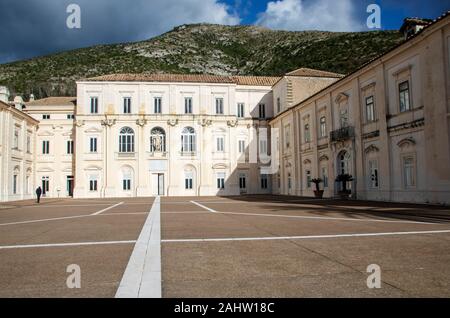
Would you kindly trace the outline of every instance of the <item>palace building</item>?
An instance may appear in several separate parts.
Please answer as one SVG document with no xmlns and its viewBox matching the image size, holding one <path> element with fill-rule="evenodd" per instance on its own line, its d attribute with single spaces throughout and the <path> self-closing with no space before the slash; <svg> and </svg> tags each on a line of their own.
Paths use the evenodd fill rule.
<svg viewBox="0 0 450 318">
<path fill-rule="evenodd" d="M 328 199 L 348 193 L 353 199 L 450 204 L 450 18 L 448 13 L 433 21 L 427 21 L 415 29 L 412 18 L 407 21 L 408 40 L 345 76 L 324 71 L 302 68 L 278 77 L 155 74 L 113 74 L 77 81 L 77 97 L 52 97 L 24 103 L 18 96 L 11 103 L 6 88 L 0 88 L 0 163 L 0 201 L 32 198 L 35 186 L 41 186 L 48 197 L 102 198 L 107 197 L 192 196 L 267 194 L 314 196 L 314 180 L 321 178 L 320 187 Z M 346 184 L 337 180 L 343 175 L 351 176 Z M 272 162 L 263 159 L 271 155 Z"/>
</svg>

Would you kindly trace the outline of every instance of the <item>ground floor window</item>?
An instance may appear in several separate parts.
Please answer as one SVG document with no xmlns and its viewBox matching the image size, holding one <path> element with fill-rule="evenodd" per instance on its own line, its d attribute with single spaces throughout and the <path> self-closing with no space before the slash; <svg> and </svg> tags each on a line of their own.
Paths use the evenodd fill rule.
<svg viewBox="0 0 450 318">
<path fill-rule="evenodd" d="M 220 191 L 221 190 L 225 189 L 225 173 L 218 173 L 217 176 L 216 180 L 217 182 L 217 187 Z"/>
<path fill-rule="evenodd" d="M 48 176 L 44 176 L 43 178 L 42 176 L 42 194 L 45 195 L 48 191 L 49 193 L 49 186 L 50 178 Z"/>
<path fill-rule="evenodd" d="M 311 184 L 312 184 L 311 180 L 312 180 L 311 174 L 311 170 L 306 170 L 306 174 L 305 172 L 306 178 L 306 185 L 308 189 L 311 188 Z"/>
<path fill-rule="evenodd" d="M 321 172 L 323 183 L 324 188 L 327 188 L 328 186 L 328 171 L 327 167 L 322 167 L 321 170 Z"/>
<path fill-rule="evenodd" d="M 291 173 L 289 173 L 288 176 L 288 189 L 290 190 L 292 187 L 292 180 Z"/>
<path fill-rule="evenodd" d="M 261 180 L 261 189 L 268 189 L 268 176 L 266 174 L 262 174 L 261 177 L 260 182 Z"/>
<path fill-rule="evenodd" d="M 126 191 L 130 191 L 131 189 L 131 179 L 127 178 L 125 179 L 123 179 L 123 190 Z"/>
<path fill-rule="evenodd" d="M 13 175 L 13 194 L 17 194 L 18 182 L 18 175 Z"/>
<path fill-rule="evenodd" d="M 414 156 L 407 156 L 403 157 L 403 179 L 404 187 L 407 188 L 413 187 L 416 185 L 415 176 L 415 163 Z"/>
<path fill-rule="evenodd" d="M 374 189 L 378 188 L 379 184 L 378 166 L 378 162 L 375 160 L 370 160 L 369 163 L 369 186 Z"/>
<path fill-rule="evenodd" d="M 91 179 L 89 181 L 89 191 L 94 192 L 98 191 L 98 181 L 96 177 L 91 177 Z"/>
<path fill-rule="evenodd" d="M 239 186 L 241 190 L 245 190 L 247 188 L 246 185 L 246 176 L 247 175 L 243 174 L 239 176 Z"/>
<path fill-rule="evenodd" d="M 191 172 L 185 172 L 185 189 L 188 190 L 192 190 L 193 188 L 193 173 Z"/>
</svg>

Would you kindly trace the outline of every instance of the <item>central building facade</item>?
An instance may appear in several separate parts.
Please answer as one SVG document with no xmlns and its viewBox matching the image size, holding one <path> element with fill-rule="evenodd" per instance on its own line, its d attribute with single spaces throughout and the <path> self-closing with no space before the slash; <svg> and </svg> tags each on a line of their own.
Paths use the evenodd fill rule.
<svg viewBox="0 0 450 318">
<path fill-rule="evenodd" d="M 271 86 L 280 78 L 266 77 L 241 77 L 194 75 L 111 75 L 88 79 L 77 83 L 77 102 L 75 128 L 75 186 L 73 194 L 75 198 L 144 196 L 181 196 L 259 194 L 271 193 L 271 177 L 260 173 L 261 164 L 258 158 L 251 160 L 251 153 L 258 153 L 257 136 L 259 129 L 268 127 L 267 119 L 273 116 L 273 98 Z"/>
</svg>

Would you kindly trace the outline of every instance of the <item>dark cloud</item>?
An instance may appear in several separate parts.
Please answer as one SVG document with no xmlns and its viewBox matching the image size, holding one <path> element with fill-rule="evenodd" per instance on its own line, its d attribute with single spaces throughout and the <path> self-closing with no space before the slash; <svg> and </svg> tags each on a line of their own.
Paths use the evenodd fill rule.
<svg viewBox="0 0 450 318">
<path fill-rule="evenodd" d="M 131 1 L 113 0 L 0 0 L 0 63 L 12 61 L 82 47 L 100 44 L 135 41 L 149 38 L 167 31 L 177 25 L 185 23 L 208 22 L 226 24 L 239 24 L 239 18 L 232 14 L 227 6 L 215 0 L 135 0 Z M 66 25 L 67 16 L 66 9 L 70 3 L 76 3 L 81 7 L 82 29 L 69 29 Z"/>
</svg>

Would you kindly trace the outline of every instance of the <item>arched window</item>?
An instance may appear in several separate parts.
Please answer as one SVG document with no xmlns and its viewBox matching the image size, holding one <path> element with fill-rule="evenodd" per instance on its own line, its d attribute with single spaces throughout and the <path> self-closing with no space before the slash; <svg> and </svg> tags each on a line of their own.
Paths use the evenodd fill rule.
<svg viewBox="0 0 450 318">
<path fill-rule="evenodd" d="M 182 152 L 195 152 L 196 150 L 196 135 L 195 130 L 191 127 L 186 127 L 182 132 L 181 140 L 182 146 Z"/>
<path fill-rule="evenodd" d="M 166 152 L 166 136 L 165 132 L 162 128 L 158 127 L 152 129 L 151 133 L 150 142 L 150 152 L 154 153 L 155 152 Z"/>
<path fill-rule="evenodd" d="M 134 147 L 134 130 L 129 127 L 125 127 L 121 129 L 119 137 L 119 152 L 124 153 L 133 153 L 135 148 Z"/>
</svg>

